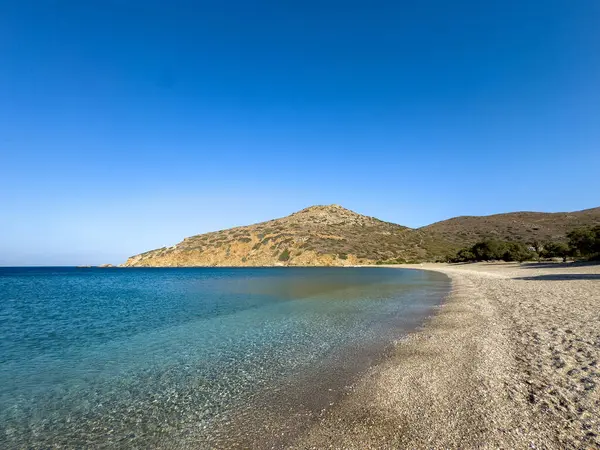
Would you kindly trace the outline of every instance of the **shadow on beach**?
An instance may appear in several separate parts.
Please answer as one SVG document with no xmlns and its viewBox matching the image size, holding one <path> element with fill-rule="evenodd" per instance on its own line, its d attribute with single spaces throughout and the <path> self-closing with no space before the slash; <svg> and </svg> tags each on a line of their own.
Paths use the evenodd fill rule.
<svg viewBox="0 0 600 450">
<path fill-rule="evenodd" d="M 546 261 L 544 262 L 527 262 L 520 265 L 521 268 L 530 269 L 556 268 L 565 268 L 582 267 L 598 265 L 600 264 L 600 262 L 596 261 L 588 261 L 566 262 L 556 262 Z"/>
<path fill-rule="evenodd" d="M 551 274 L 546 275 L 542 275 L 534 276 L 513 278 L 516 280 L 523 280 L 544 281 L 548 280 L 549 281 L 579 280 L 600 280 L 600 274 L 557 274 L 555 275 Z"/>
</svg>

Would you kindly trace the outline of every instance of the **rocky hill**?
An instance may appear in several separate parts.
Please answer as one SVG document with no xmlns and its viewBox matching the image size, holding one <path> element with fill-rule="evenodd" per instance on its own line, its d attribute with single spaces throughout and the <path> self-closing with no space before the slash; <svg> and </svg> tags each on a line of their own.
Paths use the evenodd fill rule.
<svg viewBox="0 0 600 450">
<path fill-rule="evenodd" d="M 435 223 L 422 228 L 420 230 L 432 232 L 439 236 L 450 245 L 467 246 L 486 239 L 495 239 L 528 243 L 535 241 L 542 243 L 550 241 L 564 241 L 566 233 L 578 227 L 595 225 L 600 224 L 600 207 L 574 212 L 548 213 L 530 212 L 519 212 L 481 216 L 462 216 Z"/>
<path fill-rule="evenodd" d="M 355 213 L 338 205 L 310 207 L 285 217 L 257 224 L 193 236 L 185 239 L 177 245 L 149 251 L 129 258 L 122 266 L 129 267 L 160 266 L 172 267 L 189 266 L 262 266 L 285 265 L 342 265 L 371 264 L 376 262 L 393 260 L 399 262 L 434 260 L 441 258 L 464 246 L 489 238 L 527 242 L 564 239 L 565 233 L 577 227 L 600 224 L 600 208 L 568 213 L 545 213 L 523 212 L 476 217 L 467 216 L 454 218 L 417 229 L 413 229 Z"/>
<path fill-rule="evenodd" d="M 250 266 L 291 265 L 351 265 L 398 258 L 402 261 L 433 259 L 445 255 L 449 249 L 443 241 L 428 231 L 416 230 L 355 213 L 338 205 L 310 207 L 285 217 L 261 223 L 189 237 L 173 247 L 157 249 L 129 258 L 123 266 Z"/>
</svg>

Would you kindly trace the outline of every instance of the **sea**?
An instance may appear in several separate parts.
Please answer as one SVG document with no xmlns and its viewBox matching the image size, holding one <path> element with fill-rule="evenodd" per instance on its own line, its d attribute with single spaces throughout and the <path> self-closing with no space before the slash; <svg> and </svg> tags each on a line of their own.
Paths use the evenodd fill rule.
<svg viewBox="0 0 600 450">
<path fill-rule="evenodd" d="M 395 343 L 422 326 L 442 303 L 450 288 L 447 276 L 427 271 L 390 268 L 150 268 L 0 267 L 0 449 L 90 448 L 278 448 L 286 445 L 344 400 L 359 378 L 385 359 Z"/>
</svg>

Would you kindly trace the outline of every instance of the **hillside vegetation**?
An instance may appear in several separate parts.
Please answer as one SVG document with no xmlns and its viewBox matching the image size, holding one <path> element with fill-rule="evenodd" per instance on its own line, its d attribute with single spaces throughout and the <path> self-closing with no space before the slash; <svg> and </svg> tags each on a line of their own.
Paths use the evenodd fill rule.
<svg viewBox="0 0 600 450">
<path fill-rule="evenodd" d="M 507 262 L 516 261 L 522 262 L 528 260 L 546 258 L 562 258 L 565 263 L 569 257 L 583 259 L 596 260 L 600 259 L 600 224 L 592 227 L 577 228 L 566 234 L 567 243 L 563 242 L 552 242 L 538 243 L 533 247 L 520 242 L 508 242 L 496 240 L 485 240 L 459 250 L 455 256 L 448 260 L 451 262 L 493 261 L 502 260 Z"/>
<path fill-rule="evenodd" d="M 421 228 L 421 230 L 432 232 L 438 235 L 451 245 L 465 246 L 472 245 L 480 241 L 492 239 L 525 243 L 557 241 L 566 242 L 566 234 L 574 229 L 600 224 L 600 207 L 575 212 L 557 213 L 519 212 L 499 214 L 484 216 L 462 216 L 435 223 Z"/>
<path fill-rule="evenodd" d="M 456 253 L 458 249 L 488 238 L 498 238 L 518 242 L 528 243 L 534 240 L 560 241 L 573 227 L 600 224 L 600 208 L 572 213 L 514 213 L 483 217 L 459 217 L 417 229 L 413 229 L 355 213 L 338 205 L 310 207 L 285 217 L 256 224 L 193 236 L 185 239 L 177 245 L 149 251 L 129 258 L 122 266 L 128 267 L 159 266 L 173 267 L 188 266 L 356 265 L 383 262 L 393 262 L 397 263 L 440 260 Z"/>
<path fill-rule="evenodd" d="M 416 230 L 355 213 L 338 205 L 310 207 L 285 217 L 257 224 L 189 237 L 173 247 L 157 249 L 129 258 L 124 266 L 212 266 L 217 265 L 236 266 L 289 265 L 349 265 L 375 262 L 381 260 L 401 258 L 406 261 L 432 259 L 445 255 L 451 248 L 433 234 L 422 230 Z"/>
</svg>

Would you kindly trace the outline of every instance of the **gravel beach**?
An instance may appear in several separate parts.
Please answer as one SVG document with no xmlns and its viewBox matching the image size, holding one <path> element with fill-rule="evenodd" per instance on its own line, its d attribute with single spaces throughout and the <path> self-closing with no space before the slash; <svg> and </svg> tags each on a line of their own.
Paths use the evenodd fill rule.
<svg viewBox="0 0 600 450">
<path fill-rule="evenodd" d="M 520 448 L 566 449 L 600 448 L 600 265 L 540 263 L 480 263 L 464 265 L 430 264 L 400 267 L 440 271 L 452 278 L 452 291 L 446 302 L 421 330 L 397 344 L 391 357 L 371 370 L 348 395 L 295 443 L 294 448 L 342 448 L 346 449 L 391 448 Z"/>
</svg>

